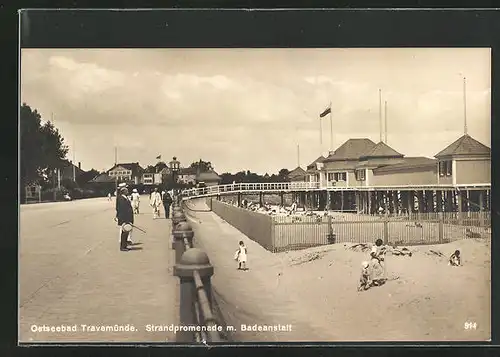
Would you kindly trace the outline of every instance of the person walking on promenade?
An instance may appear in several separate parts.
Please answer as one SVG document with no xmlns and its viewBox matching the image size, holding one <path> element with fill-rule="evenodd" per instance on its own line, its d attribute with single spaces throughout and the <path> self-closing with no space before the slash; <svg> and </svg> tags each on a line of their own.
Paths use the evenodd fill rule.
<svg viewBox="0 0 500 357">
<path fill-rule="evenodd" d="M 130 225 L 134 223 L 134 216 L 133 209 L 131 203 L 128 198 L 128 190 L 126 186 L 119 188 L 120 193 L 117 197 L 116 204 L 116 218 L 118 225 L 120 228 L 120 251 L 127 251 L 129 250 L 127 246 L 132 244 L 131 238 L 132 232 L 132 226 Z M 124 229 L 124 226 L 127 226 L 127 229 Z"/>
<path fill-rule="evenodd" d="M 111 193 L 108 193 L 107 198 L 108 196 L 108 201 L 111 201 L 111 197 L 112 197 Z"/>
<path fill-rule="evenodd" d="M 246 271 L 247 269 L 246 265 L 247 257 L 247 249 L 243 241 L 240 241 L 238 250 L 235 253 L 235 258 L 238 262 L 238 270 L 242 270 Z"/>
<path fill-rule="evenodd" d="M 134 210 L 134 214 L 139 214 L 140 198 L 140 196 L 137 189 L 133 189 L 132 198 L 132 205 Z"/>
<path fill-rule="evenodd" d="M 153 211 L 153 219 L 159 218 L 160 212 L 160 206 L 162 203 L 161 195 L 159 191 L 158 193 L 158 188 L 155 188 L 151 195 L 150 202 L 151 207 L 152 205 Z"/>
<path fill-rule="evenodd" d="M 165 212 L 165 218 L 168 219 L 169 219 L 170 213 L 170 207 L 172 203 L 172 198 L 169 193 L 170 192 L 165 192 L 163 196 L 163 204 Z"/>
</svg>

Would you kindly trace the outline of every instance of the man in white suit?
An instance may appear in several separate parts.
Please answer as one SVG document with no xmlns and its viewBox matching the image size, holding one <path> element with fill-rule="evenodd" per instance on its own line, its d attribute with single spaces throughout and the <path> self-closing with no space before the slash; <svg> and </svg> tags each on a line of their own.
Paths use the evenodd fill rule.
<svg viewBox="0 0 500 357">
<path fill-rule="evenodd" d="M 160 205 L 162 205 L 163 204 L 161 195 L 157 188 L 155 188 L 151 195 L 150 200 L 150 204 L 153 209 L 153 219 L 159 218 L 160 216 Z"/>
</svg>

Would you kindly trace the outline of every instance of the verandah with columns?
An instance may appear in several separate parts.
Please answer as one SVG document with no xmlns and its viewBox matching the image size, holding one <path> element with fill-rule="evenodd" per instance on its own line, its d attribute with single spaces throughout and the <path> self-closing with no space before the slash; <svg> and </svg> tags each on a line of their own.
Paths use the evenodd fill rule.
<svg viewBox="0 0 500 357">
<path fill-rule="evenodd" d="M 363 214 L 377 214 L 381 208 L 384 213 L 396 215 L 411 213 L 465 212 L 475 212 L 490 211 L 491 199 L 490 189 L 478 188 L 452 188 L 454 189 L 432 190 L 426 189 L 420 190 L 410 189 L 388 190 L 332 190 L 296 192 L 292 193 L 292 199 L 302 206 L 310 210 L 328 210 L 354 212 Z"/>
</svg>

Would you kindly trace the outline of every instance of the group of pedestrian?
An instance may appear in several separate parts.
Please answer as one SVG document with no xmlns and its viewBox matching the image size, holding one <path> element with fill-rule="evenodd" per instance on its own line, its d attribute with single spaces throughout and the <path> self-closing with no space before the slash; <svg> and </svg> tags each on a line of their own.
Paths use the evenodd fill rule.
<svg viewBox="0 0 500 357">
<path fill-rule="evenodd" d="M 160 193 L 156 187 L 150 197 L 150 205 L 153 209 L 153 219 L 160 218 L 160 207 L 163 205 L 166 220 L 170 217 L 170 207 L 173 201 L 172 197 L 169 192 L 164 191 Z"/>
<path fill-rule="evenodd" d="M 123 183 L 118 186 L 116 201 L 116 215 L 115 219 L 119 227 L 119 233 L 120 251 L 126 251 L 130 250 L 129 246 L 133 245 L 132 237 L 132 233 L 134 225 L 134 215 L 139 213 L 140 199 L 140 195 L 136 189 L 132 189 L 132 193 L 129 197 L 129 192 L 127 184 Z M 153 219 L 159 218 L 160 210 L 160 205 L 164 205 L 165 214 L 165 218 L 168 219 L 170 215 L 170 207 L 173 200 L 169 192 L 162 192 L 161 195 L 156 187 L 150 196 L 150 204 L 153 208 Z M 108 199 L 111 197 L 108 194 Z"/>
</svg>

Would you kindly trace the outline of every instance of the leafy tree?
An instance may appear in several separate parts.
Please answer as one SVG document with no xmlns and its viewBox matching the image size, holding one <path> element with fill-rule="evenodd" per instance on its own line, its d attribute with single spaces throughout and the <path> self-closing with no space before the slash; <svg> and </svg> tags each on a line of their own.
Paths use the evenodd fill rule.
<svg viewBox="0 0 500 357">
<path fill-rule="evenodd" d="M 278 172 L 278 176 L 280 181 L 283 182 L 289 181 L 288 177 L 289 173 L 289 170 L 285 168 L 283 168 Z"/>
<path fill-rule="evenodd" d="M 24 103 L 20 110 L 20 116 L 21 164 L 21 175 L 20 179 L 22 187 L 28 184 L 42 181 L 47 178 L 54 178 L 54 169 L 62 167 L 62 161 L 66 156 L 68 149 L 64 144 L 64 140 L 55 126 L 49 121 L 42 125 L 41 123 L 42 119 L 40 114 Z"/>
<path fill-rule="evenodd" d="M 158 162 L 154 167 L 155 170 L 154 173 L 159 172 L 165 168 L 169 167 L 168 166 L 165 162 Z"/>
<path fill-rule="evenodd" d="M 192 168 L 196 168 L 200 172 L 204 172 L 208 171 L 213 170 L 213 166 L 211 162 L 207 161 L 204 161 L 200 159 L 199 161 L 194 162 L 189 166 Z"/>
</svg>

